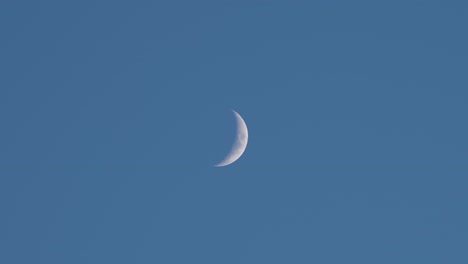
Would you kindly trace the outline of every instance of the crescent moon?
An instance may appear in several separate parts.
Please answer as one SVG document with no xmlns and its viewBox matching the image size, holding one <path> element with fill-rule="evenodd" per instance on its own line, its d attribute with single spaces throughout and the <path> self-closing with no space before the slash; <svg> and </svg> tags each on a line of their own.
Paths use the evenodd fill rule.
<svg viewBox="0 0 468 264">
<path fill-rule="evenodd" d="M 246 123 L 243 119 L 236 111 L 232 110 L 235 116 L 237 125 L 237 129 L 236 138 L 228 155 L 220 162 L 213 166 L 217 167 L 221 167 L 229 165 L 233 163 L 241 157 L 245 150 L 247 146 L 248 140 L 248 131 Z"/>
</svg>

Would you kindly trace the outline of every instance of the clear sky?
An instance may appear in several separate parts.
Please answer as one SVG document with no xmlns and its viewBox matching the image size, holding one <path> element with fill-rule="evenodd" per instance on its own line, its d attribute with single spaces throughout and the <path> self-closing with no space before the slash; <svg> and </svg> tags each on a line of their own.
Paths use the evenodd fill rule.
<svg viewBox="0 0 468 264">
<path fill-rule="evenodd" d="M 468 263 L 468 78 L 468 1 L 344 1 L 219 0 L 215 1 L 23 1 L 3 0 L 0 7 L 0 264 L 162 263 L 244 264 L 315 263 L 327 264 Z M 227 155 L 236 132 L 232 108 L 244 117 L 250 131 L 247 151 L 236 163 L 222 168 L 212 167 Z"/>
</svg>

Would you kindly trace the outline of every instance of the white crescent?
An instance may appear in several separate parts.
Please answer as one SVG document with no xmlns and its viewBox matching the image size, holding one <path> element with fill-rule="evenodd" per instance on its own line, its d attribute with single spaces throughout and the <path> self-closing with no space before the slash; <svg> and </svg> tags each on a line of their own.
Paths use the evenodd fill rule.
<svg viewBox="0 0 468 264">
<path fill-rule="evenodd" d="M 230 164 L 231 164 L 240 158 L 244 152 L 247 146 L 248 140 L 248 131 L 247 126 L 244 120 L 243 119 L 236 111 L 232 110 L 235 116 L 237 125 L 237 129 L 236 138 L 228 155 L 222 161 L 215 165 L 213 166 L 220 167 L 226 166 Z"/>
</svg>

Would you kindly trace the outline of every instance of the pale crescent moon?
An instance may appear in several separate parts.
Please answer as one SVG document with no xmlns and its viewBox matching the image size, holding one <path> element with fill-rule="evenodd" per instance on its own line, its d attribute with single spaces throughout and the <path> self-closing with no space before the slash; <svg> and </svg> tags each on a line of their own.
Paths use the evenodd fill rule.
<svg viewBox="0 0 468 264">
<path fill-rule="evenodd" d="M 230 164 L 231 164 L 240 158 L 244 152 L 247 146 L 248 140 L 248 131 L 247 126 L 244 120 L 243 119 L 236 111 L 232 110 L 236 118 L 237 127 L 236 138 L 232 146 L 231 150 L 224 160 L 213 166 L 220 167 L 226 166 Z"/>
</svg>

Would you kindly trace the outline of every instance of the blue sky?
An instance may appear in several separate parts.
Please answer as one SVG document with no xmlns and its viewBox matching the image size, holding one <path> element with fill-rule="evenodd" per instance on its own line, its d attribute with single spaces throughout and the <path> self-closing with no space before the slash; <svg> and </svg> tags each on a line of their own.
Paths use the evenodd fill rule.
<svg viewBox="0 0 468 264">
<path fill-rule="evenodd" d="M 467 115 L 468 3 L 455 1 L 222 1 L 3 1 L 0 5 L 0 263 L 243 263 L 467 263 L 468 231 L 468 165 Z M 227 154 L 234 138 L 235 121 L 230 108 L 242 114 L 249 128 L 249 144 L 244 155 L 233 165 L 221 168 L 212 167 Z"/>
</svg>

